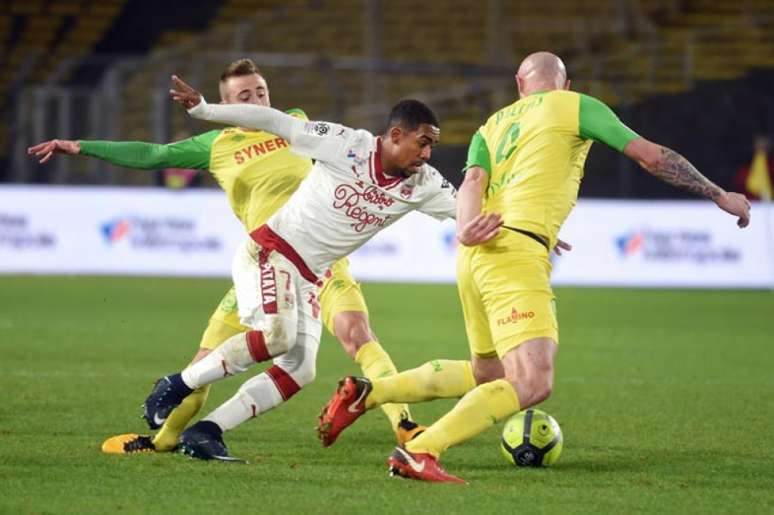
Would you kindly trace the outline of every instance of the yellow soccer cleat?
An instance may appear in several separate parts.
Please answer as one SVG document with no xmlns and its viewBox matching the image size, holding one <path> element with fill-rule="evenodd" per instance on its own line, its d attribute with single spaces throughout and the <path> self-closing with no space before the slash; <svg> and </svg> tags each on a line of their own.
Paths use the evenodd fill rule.
<svg viewBox="0 0 774 515">
<path fill-rule="evenodd" d="M 426 426 L 420 425 L 404 417 L 399 423 L 396 430 L 396 436 L 399 446 L 405 446 L 406 443 L 414 439 L 427 429 Z"/>
<path fill-rule="evenodd" d="M 155 446 L 152 442 L 152 437 L 143 435 L 133 434 L 123 434 L 111 437 L 104 441 L 101 448 L 103 453 L 112 454 L 126 454 L 149 453 L 156 452 Z"/>
</svg>

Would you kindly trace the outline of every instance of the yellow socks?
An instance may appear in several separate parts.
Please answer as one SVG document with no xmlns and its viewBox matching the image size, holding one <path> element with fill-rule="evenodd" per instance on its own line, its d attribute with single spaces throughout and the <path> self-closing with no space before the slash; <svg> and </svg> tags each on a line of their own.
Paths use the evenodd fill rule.
<svg viewBox="0 0 774 515">
<path fill-rule="evenodd" d="M 179 437 L 187 425 L 200 410 L 207 398 L 210 389 L 210 385 L 206 385 L 197 389 L 187 397 L 183 401 L 177 408 L 173 410 L 162 427 L 153 439 L 153 443 L 157 451 L 163 452 L 172 450 L 178 443 Z"/>
<path fill-rule="evenodd" d="M 361 368 L 365 377 L 373 381 L 383 377 L 392 376 L 398 373 L 398 372 L 390 357 L 377 341 L 369 341 L 358 349 L 355 357 L 355 361 Z M 384 404 L 381 407 L 389 420 L 393 431 L 396 431 L 399 423 L 402 418 L 412 419 L 407 404 Z"/>
<path fill-rule="evenodd" d="M 504 379 L 500 379 L 480 385 L 472 390 L 457 403 L 454 408 L 421 434 L 406 444 L 406 449 L 411 452 L 430 453 L 437 457 L 449 447 L 465 441 L 482 432 L 498 421 L 503 419 L 519 411 L 520 405 L 517 394 L 511 384 Z"/>
<path fill-rule="evenodd" d="M 470 361 L 434 360 L 414 369 L 408 370 L 389 377 L 373 381 L 373 389 L 365 401 L 368 408 L 390 402 L 403 402 L 412 403 L 441 398 L 457 398 L 461 397 L 474 388 L 476 384 Z"/>
</svg>

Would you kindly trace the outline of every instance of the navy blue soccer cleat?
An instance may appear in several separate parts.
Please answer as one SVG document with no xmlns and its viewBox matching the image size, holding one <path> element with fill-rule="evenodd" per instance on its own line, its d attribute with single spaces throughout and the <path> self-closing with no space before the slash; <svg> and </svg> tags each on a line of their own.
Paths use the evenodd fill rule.
<svg viewBox="0 0 774 515">
<path fill-rule="evenodd" d="M 223 432 L 217 424 L 211 421 L 201 420 L 190 427 L 183 432 L 180 438 L 179 449 L 182 453 L 192 458 L 204 460 L 213 460 L 242 463 L 248 463 L 241 459 L 230 456 L 226 445 L 222 437 Z"/>
<path fill-rule="evenodd" d="M 162 426 L 171 412 L 189 395 L 194 391 L 183 382 L 180 372 L 164 377 L 157 381 L 152 392 L 146 399 L 143 405 L 143 417 L 151 429 L 157 429 Z"/>
</svg>

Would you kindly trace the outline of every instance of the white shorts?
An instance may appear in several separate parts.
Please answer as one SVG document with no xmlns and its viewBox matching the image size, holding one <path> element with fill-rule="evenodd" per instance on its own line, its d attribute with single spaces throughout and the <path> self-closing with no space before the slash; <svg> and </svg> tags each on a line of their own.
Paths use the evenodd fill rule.
<svg viewBox="0 0 774 515">
<path fill-rule="evenodd" d="M 237 248 L 232 265 L 232 274 L 241 324 L 256 330 L 266 331 L 269 317 L 279 316 L 297 326 L 297 334 L 304 334 L 312 336 L 319 341 L 322 327 L 318 297 L 318 286 L 303 278 L 294 264 L 279 252 L 266 250 L 249 238 Z"/>
</svg>

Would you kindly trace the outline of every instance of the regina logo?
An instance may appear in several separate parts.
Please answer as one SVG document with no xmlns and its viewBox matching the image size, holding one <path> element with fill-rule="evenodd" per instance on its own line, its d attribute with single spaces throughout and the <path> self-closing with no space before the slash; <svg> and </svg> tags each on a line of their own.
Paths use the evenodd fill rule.
<svg viewBox="0 0 774 515">
<path fill-rule="evenodd" d="M 519 320 L 530 319 L 534 318 L 535 314 L 534 311 L 519 312 L 514 308 L 512 308 L 511 314 L 507 317 L 498 319 L 497 322 L 498 326 L 501 326 L 509 324 L 516 324 Z"/>
<path fill-rule="evenodd" d="M 119 242 L 126 237 L 130 230 L 131 226 L 130 221 L 124 218 L 119 218 L 107 222 L 101 225 L 101 232 L 106 242 L 111 244 Z"/>
</svg>

